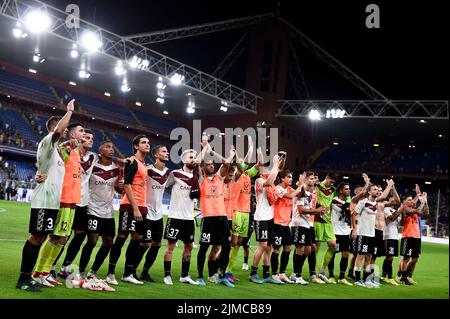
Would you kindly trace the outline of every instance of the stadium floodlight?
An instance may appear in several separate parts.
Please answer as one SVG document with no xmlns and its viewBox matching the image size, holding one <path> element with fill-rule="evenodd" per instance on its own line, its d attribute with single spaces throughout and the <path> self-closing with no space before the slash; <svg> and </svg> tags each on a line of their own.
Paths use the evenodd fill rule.
<svg viewBox="0 0 450 319">
<path fill-rule="evenodd" d="M 348 180 L 350 178 L 347 176 L 343 176 L 343 180 L 344 179 Z"/>
<path fill-rule="evenodd" d="M 331 116 L 331 110 L 327 110 L 326 113 L 326 118 L 330 118 Z"/>
<path fill-rule="evenodd" d="M 31 68 L 28 70 L 31 74 L 32 73 L 36 74 L 37 72 L 37 70 Z"/>
<path fill-rule="evenodd" d="M 123 62 L 122 61 L 118 61 L 117 66 L 115 66 L 114 71 L 115 69 L 115 74 L 120 76 L 126 74 L 126 71 L 123 66 Z"/>
<path fill-rule="evenodd" d="M 132 89 L 125 83 L 121 85 L 121 91 L 124 92 L 128 92 Z"/>
<path fill-rule="evenodd" d="M 189 107 L 186 109 L 187 113 L 191 114 L 195 113 L 195 108 L 191 107 Z"/>
<path fill-rule="evenodd" d="M 104 95 L 109 97 L 112 95 L 108 92 L 104 92 Z"/>
<path fill-rule="evenodd" d="M 440 138 L 443 138 L 443 135 L 442 134 L 438 134 L 439 139 Z"/>
<path fill-rule="evenodd" d="M 42 57 L 39 53 L 35 53 L 33 56 L 33 61 L 36 63 L 43 63 L 45 60 L 46 59 Z"/>
<path fill-rule="evenodd" d="M 372 147 L 379 147 L 380 145 L 376 143 L 372 145 L 374 146 Z"/>
<path fill-rule="evenodd" d="M 28 36 L 20 27 L 21 27 L 21 25 L 18 21 L 15 28 L 13 28 L 12 32 L 14 37 L 19 38 L 24 38 Z"/>
<path fill-rule="evenodd" d="M 335 145 L 339 145 L 339 143 L 338 142 L 334 142 L 331 144 Z"/>
<path fill-rule="evenodd" d="M 227 109 L 229 109 L 225 106 L 221 106 L 220 109 L 220 111 L 227 112 Z"/>
<path fill-rule="evenodd" d="M 320 112 L 316 109 L 312 109 L 309 113 L 309 115 L 308 115 L 310 119 L 310 120 L 315 121 L 321 120 L 321 116 Z"/>
<path fill-rule="evenodd" d="M 221 105 L 227 107 L 228 106 L 228 102 L 223 100 L 221 100 Z"/>
<path fill-rule="evenodd" d="M 426 186 L 427 185 L 431 185 L 431 182 L 429 181 L 425 181 Z"/>
<path fill-rule="evenodd" d="M 49 29 L 51 25 L 51 20 L 48 14 L 45 12 L 41 10 L 34 10 L 32 11 L 26 15 L 25 19 L 24 19 L 26 27 L 28 28 L 30 32 L 35 33 L 40 33 L 44 31 Z"/>
<path fill-rule="evenodd" d="M 69 84 L 73 86 L 76 86 L 76 82 L 72 81 L 70 81 Z"/>
<path fill-rule="evenodd" d="M 80 78 L 84 79 L 88 79 L 90 77 L 90 73 L 83 69 L 81 70 L 80 70 L 78 74 Z"/>
<path fill-rule="evenodd" d="M 133 68 L 137 68 L 139 63 L 138 60 L 139 58 L 136 56 L 132 56 L 134 57 L 130 60 L 132 61 L 129 61 L 129 65 Z"/>
<path fill-rule="evenodd" d="M 165 89 L 166 85 L 163 84 L 165 83 L 159 82 L 157 84 L 157 89 Z"/>
<path fill-rule="evenodd" d="M 185 77 L 177 73 L 174 73 L 170 78 L 170 84 L 174 85 L 175 86 L 181 85 L 184 80 Z"/>
<path fill-rule="evenodd" d="M 163 114 L 168 115 L 169 115 L 169 113 L 166 109 L 165 111 L 164 109 Z"/>
<path fill-rule="evenodd" d="M 148 67 L 149 65 L 149 61 L 144 59 L 142 59 L 136 56 L 133 56 L 131 60 L 128 62 L 131 68 L 136 69 L 140 69 L 142 70 Z M 162 77 L 161 80 L 159 81 L 162 81 Z"/>
<path fill-rule="evenodd" d="M 78 51 L 74 49 L 70 51 L 72 52 L 70 54 L 72 59 L 73 58 L 77 58 L 79 55 Z"/>
<path fill-rule="evenodd" d="M 164 104 L 165 102 L 164 98 L 160 97 L 158 97 L 156 98 L 156 102 L 158 102 L 160 104 Z"/>
<path fill-rule="evenodd" d="M 137 101 L 135 103 L 136 106 L 142 106 L 141 102 Z"/>
<path fill-rule="evenodd" d="M 97 33 L 95 33 L 91 31 L 86 31 L 82 34 L 81 39 L 81 44 L 87 51 L 92 52 L 96 52 L 101 48 L 102 44 L 102 43 Z"/>
</svg>

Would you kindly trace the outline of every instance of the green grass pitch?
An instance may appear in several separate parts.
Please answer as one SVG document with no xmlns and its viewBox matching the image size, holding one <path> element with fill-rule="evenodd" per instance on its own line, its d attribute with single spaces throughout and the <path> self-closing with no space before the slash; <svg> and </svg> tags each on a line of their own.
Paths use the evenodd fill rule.
<svg viewBox="0 0 450 319">
<path fill-rule="evenodd" d="M 118 299 L 135 298 L 151 299 L 160 298 L 183 299 L 189 298 L 212 299 L 242 298 L 257 299 L 311 299 L 326 298 L 330 299 L 343 298 L 353 299 L 357 298 L 368 299 L 447 299 L 449 290 L 449 246 L 443 245 L 423 243 L 422 248 L 422 254 L 417 265 L 414 277 L 419 285 L 394 287 L 383 284 L 380 289 L 369 289 L 362 287 L 350 287 L 339 285 L 311 285 L 306 286 L 290 285 L 277 286 L 272 284 L 257 285 L 248 281 L 248 272 L 240 270 L 243 259 L 243 250 L 240 251 L 235 267 L 234 276 L 241 279 L 233 289 L 221 285 L 209 284 L 205 287 L 187 285 L 179 283 L 178 279 L 181 271 L 181 261 L 182 243 L 176 248 L 172 265 L 173 286 L 167 286 L 162 282 L 163 276 L 163 257 L 165 246 L 165 240 L 150 275 L 158 282 L 154 283 L 146 283 L 142 286 L 134 286 L 130 284 L 120 283 L 116 292 L 99 292 L 82 289 L 69 289 L 64 286 L 46 289 L 39 293 L 30 293 L 16 289 L 15 285 L 19 272 L 22 248 L 27 236 L 30 205 L 26 203 L 7 202 L 2 200 L 0 204 L 0 299 L 44 298 L 49 299 L 83 299 L 106 298 Z M 198 249 L 194 249 L 191 263 L 190 274 L 192 278 L 196 279 L 196 257 Z M 116 277 L 120 278 L 123 270 L 125 247 L 117 268 Z M 108 257 L 99 272 L 101 276 L 106 276 Z M 335 274 L 338 274 L 340 255 L 336 255 L 336 267 Z M 325 248 L 321 247 L 318 262 L 320 266 Z M 250 259 L 251 264 L 255 242 L 253 238 Z M 308 266 L 306 262 L 303 271 L 308 279 Z M 290 275 L 292 267 L 292 258 L 287 268 Z M 92 254 L 92 263 L 100 242 Z M 381 269 L 382 259 L 378 259 L 377 264 Z M 394 263 L 394 272 L 397 268 L 398 258 Z M 208 269 L 205 262 L 205 276 Z M 63 258 L 58 263 L 58 270 Z M 198 227 L 195 234 L 199 235 Z M 80 259 L 78 254 L 76 262 Z"/>
</svg>

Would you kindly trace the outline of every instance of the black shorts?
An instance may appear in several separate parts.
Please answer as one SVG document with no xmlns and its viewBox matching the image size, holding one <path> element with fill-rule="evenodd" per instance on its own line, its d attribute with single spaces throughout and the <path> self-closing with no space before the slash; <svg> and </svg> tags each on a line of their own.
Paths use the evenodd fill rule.
<svg viewBox="0 0 450 319">
<path fill-rule="evenodd" d="M 375 235 L 373 243 L 373 253 L 374 257 L 377 257 L 384 256 L 384 248 L 383 231 L 381 230 L 375 229 Z"/>
<path fill-rule="evenodd" d="M 205 217 L 202 219 L 201 234 L 199 242 L 201 244 L 218 245 L 222 245 L 229 244 L 231 239 L 231 234 L 228 221 L 226 216 L 212 216 L 210 217 Z"/>
<path fill-rule="evenodd" d="M 143 235 L 143 221 L 139 222 L 137 222 L 134 218 L 134 214 L 126 211 L 119 211 L 119 223 L 118 232 L 121 233 L 128 233 L 135 232 L 141 235 Z M 145 220 L 146 216 L 143 216 L 143 220 Z"/>
<path fill-rule="evenodd" d="M 263 221 L 255 220 L 255 227 L 256 241 L 261 242 L 267 242 L 271 245 L 274 241 L 274 222 L 272 218 L 271 220 L 267 220 Z"/>
<path fill-rule="evenodd" d="M 358 254 L 364 255 L 369 254 L 373 254 L 374 242 L 374 237 L 371 237 L 358 235 L 357 242 L 357 250 Z"/>
<path fill-rule="evenodd" d="M 384 247 L 385 256 L 395 256 L 395 257 L 399 256 L 398 241 L 399 240 L 389 239 L 388 240 L 384 240 Z"/>
<path fill-rule="evenodd" d="M 31 208 L 30 214 L 29 229 L 29 233 L 34 234 L 48 234 L 53 232 L 59 209 Z"/>
<path fill-rule="evenodd" d="M 290 230 L 289 226 L 285 226 L 277 224 L 274 224 L 274 241 L 273 246 L 276 247 L 284 246 L 288 246 L 292 245 L 292 239 Z"/>
<path fill-rule="evenodd" d="M 302 227 L 300 226 L 295 226 L 297 227 L 292 227 L 292 235 L 291 233 L 293 243 L 296 247 L 303 246 L 311 246 L 313 242 L 312 243 L 311 236 L 312 236 L 311 232 L 311 228 Z"/>
<path fill-rule="evenodd" d="M 115 219 L 113 218 L 103 218 L 93 215 L 86 214 L 86 231 L 89 233 L 96 233 L 100 235 L 101 236 L 109 236 L 114 237 L 115 235 Z"/>
<path fill-rule="evenodd" d="M 157 242 L 161 242 L 163 234 L 163 220 L 162 218 L 158 220 L 154 220 L 144 219 L 143 224 L 143 235 L 142 242 L 150 242 L 154 241 Z"/>
<path fill-rule="evenodd" d="M 401 255 L 405 257 L 409 257 L 418 258 L 421 253 L 421 239 L 419 238 L 407 237 L 401 239 Z"/>
<path fill-rule="evenodd" d="M 335 235 L 336 239 L 336 252 L 349 252 L 350 250 L 350 236 L 348 235 Z"/>
<path fill-rule="evenodd" d="M 315 243 L 316 242 L 315 235 L 315 230 L 313 226 L 309 226 L 311 227 L 309 228 L 311 233 L 310 235 L 311 241 L 311 245 Z"/>
<path fill-rule="evenodd" d="M 248 236 L 244 238 L 243 237 L 242 244 L 240 244 L 244 247 L 249 247 L 250 245 L 250 239 L 253 233 L 254 229 L 255 222 L 254 219 L 254 213 L 250 213 L 249 218 L 249 223 Z"/>
<path fill-rule="evenodd" d="M 76 206 L 72 228 L 72 230 L 82 231 L 86 231 L 87 229 L 87 206 Z"/>
<path fill-rule="evenodd" d="M 164 239 L 171 241 L 175 241 L 180 240 L 185 243 L 192 243 L 194 240 L 195 229 L 194 220 L 185 220 L 172 218 L 168 218 L 167 221 L 164 234 Z"/>
</svg>

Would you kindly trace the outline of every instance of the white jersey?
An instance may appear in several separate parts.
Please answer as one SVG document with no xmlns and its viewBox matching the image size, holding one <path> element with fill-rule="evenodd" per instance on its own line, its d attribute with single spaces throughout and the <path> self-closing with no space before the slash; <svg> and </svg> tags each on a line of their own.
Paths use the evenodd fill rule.
<svg viewBox="0 0 450 319">
<path fill-rule="evenodd" d="M 31 208 L 59 209 L 62 189 L 62 186 L 65 173 L 65 164 L 59 153 L 57 146 L 52 142 L 53 132 L 51 132 L 39 143 L 37 153 L 37 164 L 39 172 L 47 174 L 47 178 L 44 182 L 37 185 L 33 191 L 31 199 Z"/>
<path fill-rule="evenodd" d="M 113 218 L 114 208 L 113 210 L 114 187 L 120 174 L 120 169 L 116 164 L 112 163 L 111 165 L 105 166 L 99 163 L 94 163 L 92 170 L 92 174 L 89 180 L 89 199 L 87 213 L 101 218 Z"/>
<path fill-rule="evenodd" d="M 255 182 L 256 208 L 254 216 L 254 220 L 263 221 L 270 220 L 274 218 L 274 207 L 270 205 L 267 196 L 266 188 L 262 186 L 266 180 L 260 177 Z"/>
<path fill-rule="evenodd" d="M 98 154 L 88 151 L 81 159 L 82 174 L 81 185 L 81 191 L 80 204 L 76 205 L 83 207 L 88 205 L 90 192 L 89 189 L 89 180 L 91 176 L 94 165 L 98 160 Z"/>
<path fill-rule="evenodd" d="M 401 220 L 401 214 L 396 220 L 392 221 L 385 220 L 385 224 L 383 232 L 383 239 L 386 240 L 398 240 L 399 236 L 398 227 Z M 385 207 L 384 210 L 384 214 L 385 218 L 386 218 L 392 215 L 396 212 L 396 209 L 395 209 L 391 207 Z"/>
<path fill-rule="evenodd" d="M 147 219 L 152 220 L 158 220 L 162 218 L 162 204 L 165 188 L 169 178 L 170 171 L 166 166 L 162 171 L 158 169 L 153 165 L 149 165 L 147 168 L 148 175 L 147 188 L 147 193 L 146 197 L 148 213 L 146 216 Z"/>
<path fill-rule="evenodd" d="M 172 171 L 169 175 L 169 180 L 166 186 L 167 188 L 172 187 L 170 204 L 168 216 L 170 218 L 180 219 L 187 220 L 194 220 L 194 200 L 190 198 L 190 194 L 194 181 L 194 174 L 186 172 L 181 169 Z"/>
<path fill-rule="evenodd" d="M 335 234 L 336 235 L 349 235 L 351 232 L 351 226 L 343 219 L 345 218 L 344 211 L 344 205 L 346 205 L 346 200 L 342 200 L 338 197 L 334 197 L 332 201 L 331 206 L 331 220 Z"/>
<path fill-rule="evenodd" d="M 298 196 L 295 201 L 295 206 L 293 211 L 292 220 L 290 226 L 298 226 L 302 227 L 307 228 L 309 229 L 311 225 L 310 224 L 309 217 L 310 219 L 310 214 L 300 214 L 298 207 L 298 206 L 302 206 L 306 209 L 311 209 L 312 207 L 312 202 L 313 198 L 311 193 L 307 191 L 305 191 L 305 195 L 306 196 L 298 198 Z"/>
<path fill-rule="evenodd" d="M 358 222 L 358 235 L 370 237 L 375 237 L 375 222 L 377 210 L 377 202 L 371 202 L 368 198 L 364 198 L 357 204 L 355 208 L 355 212 L 359 215 Z"/>
</svg>

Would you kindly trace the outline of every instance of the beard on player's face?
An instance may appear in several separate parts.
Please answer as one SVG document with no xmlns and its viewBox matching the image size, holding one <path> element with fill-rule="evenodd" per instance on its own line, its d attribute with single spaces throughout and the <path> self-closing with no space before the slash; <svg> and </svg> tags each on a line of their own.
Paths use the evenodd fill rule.
<svg viewBox="0 0 450 319">
<path fill-rule="evenodd" d="M 185 164 L 188 169 L 194 169 L 196 166 L 196 164 L 194 163 L 187 163 Z"/>
</svg>

